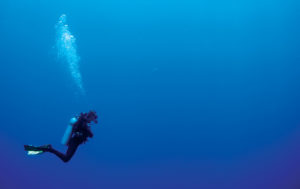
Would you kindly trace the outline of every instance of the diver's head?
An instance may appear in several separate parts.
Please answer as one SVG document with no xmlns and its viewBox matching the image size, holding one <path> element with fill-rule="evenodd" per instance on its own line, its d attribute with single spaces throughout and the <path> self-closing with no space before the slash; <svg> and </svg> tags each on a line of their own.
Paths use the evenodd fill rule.
<svg viewBox="0 0 300 189">
<path fill-rule="evenodd" d="M 98 117 L 96 113 L 96 112 L 91 110 L 91 111 L 87 113 L 87 120 L 89 123 L 94 122 L 94 123 L 98 123 L 97 119 Z"/>
<path fill-rule="evenodd" d="M 98 117 L 96 113 L 97 112 L 90 110 L 92 111 L 90 111 L 87 113 L 82 113 L 81 112 L 80 117 L 86 121 L 88 123 L 94 122 L 95 124 L 98 123 L 97 119 Z"/>
</svg>

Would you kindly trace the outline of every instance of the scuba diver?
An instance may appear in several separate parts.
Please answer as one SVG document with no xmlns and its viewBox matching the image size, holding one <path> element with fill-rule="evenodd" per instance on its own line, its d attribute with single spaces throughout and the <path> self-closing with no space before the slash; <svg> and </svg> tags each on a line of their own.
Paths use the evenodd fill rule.
<svg viewBox="0 0 300 189">
<path fill-rule="evenodd" d="M 33 155 L 40 154 L 45 152 L 49 152 L 54 154 L 58 157 L 64 162 L 68 162 L 72 157 L 75 153 L 79 145 L 86 142 L 88 138 L 92 138 L 93 134 L 91 130 L 91 124 L 93 121 L 96 125 L 97 123 L 97 119 L 98 117 L 95 111 L 91 111 L 87 113 L 80 113 L 80 115 L 72 118 L 68 126 L 62 139 L 61 143 L 68 146 L 68 148 L 66 154 L 64 154 L 54 149 L 51 144 L 40 146 L 24 145 L 25 152 L 26 150 L 28 154 L 29 155 Z"/>
</svg>

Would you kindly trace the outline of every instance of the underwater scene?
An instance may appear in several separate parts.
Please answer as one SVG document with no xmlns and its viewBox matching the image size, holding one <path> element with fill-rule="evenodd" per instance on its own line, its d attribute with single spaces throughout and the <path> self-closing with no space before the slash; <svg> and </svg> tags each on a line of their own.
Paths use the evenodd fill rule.
<svg viewBox="0 0 300 189">
<path fill-rule="evenodd" d="M 2 121 L 0 127 L 0 189 L 205 189 L 300 189 L 300 1 L 292 0 L 96 0 L 0 0 L 0 117 Z"/>
</svg>

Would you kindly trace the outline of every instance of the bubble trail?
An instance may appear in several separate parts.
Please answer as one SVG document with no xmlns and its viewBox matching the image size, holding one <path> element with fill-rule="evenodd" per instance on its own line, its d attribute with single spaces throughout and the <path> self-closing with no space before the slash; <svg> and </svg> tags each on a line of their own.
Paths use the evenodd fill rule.
<svg viewBox="0 0 300 189">
<path fill-rule="evenodd" d="M 76 44 L 76 39 L 71 33 L 69 29 L 69 27 L 66 23 L 66 15 L 62 14 L 59 18 L 55 28 L 56 28 L 56 46 L 58 57 L 59 58 L 61 62 L 66 64 L 75 83 L 79 90 L 82 95 L 86 93 L 83 87 L 82 78 L 79 67 L 79 62 L 80 58 L 77 53 Z"/>
</svg>

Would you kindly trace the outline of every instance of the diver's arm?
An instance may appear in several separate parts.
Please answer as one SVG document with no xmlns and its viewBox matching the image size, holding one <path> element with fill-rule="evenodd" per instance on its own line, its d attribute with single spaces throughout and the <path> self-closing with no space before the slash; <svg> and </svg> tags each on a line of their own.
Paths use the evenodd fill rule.
<svg viewBox="0 0 300 189">
<path fill-rule="evenodd" d="M 86 128 L 88 135 L 88 137 L 92 138 L 93 136 L 93 134 L 90 128 L 90 126 L 87 126 Z"/>
</svg>

